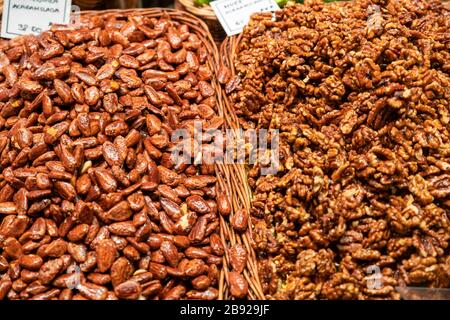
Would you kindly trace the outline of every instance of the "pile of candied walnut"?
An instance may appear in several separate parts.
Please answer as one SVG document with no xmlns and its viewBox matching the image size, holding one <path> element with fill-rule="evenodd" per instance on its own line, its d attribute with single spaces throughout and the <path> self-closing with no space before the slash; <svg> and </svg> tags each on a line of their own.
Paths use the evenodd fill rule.
<svg viewBox="0 0 450 320">
<path fill-rule="evenodd" d="M 276 176 L 260 176 L 258 165 L 250 169 L 249 177 L 254 193 L 252 212 L 256 246 L 264 291 L 270 298 L 278 299 L 399 299 L 395 287 L 399 285 L 434 287 L 448 287 L 450 283 L 450 253 L 448 248 L 450 236 L 450 107 L 450 12 L 437 1 L 414 0 L 359 0 L 326 4 L 316 1 L 306 1 L 305 5 L 289 6 L 275 14 L 259 14 L 254 16 L 243 34 L 235 64 L 240 80 L 235 79 L 227 86 L 244 127 L 271 128 L 280 130 L 281 168 Z"/>
</svg>

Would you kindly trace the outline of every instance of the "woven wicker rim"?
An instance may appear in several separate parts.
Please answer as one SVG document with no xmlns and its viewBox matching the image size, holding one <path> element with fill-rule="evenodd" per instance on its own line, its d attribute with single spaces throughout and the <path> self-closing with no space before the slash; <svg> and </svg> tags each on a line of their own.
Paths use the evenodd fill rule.
<svg viewBox="0 0 450 320">
<path fill-rule="evenodd" d="M 211 6 L 209 5 L 205 5 L 199 6 L 195 5 L 193 0 L 176 0 L 178 3 L 185 7 L 185 10 L 197 16 L 199 16 L 203 18 L 203 19 L 212 20 L 216 20 L 217 22 L 217 18 Z"/>
<path fill-rule="evenodd" d="M 249 289 L 247 298 L 251 300 L 264 299 L 264 297 L 258 276 L 257 267 L 256 256 L 251 245 L 251 234 L 237 235 L 227 222 L 221 215 L 220 220 L 220 236 L 225 249 L 225 254 L 219 280 L 219 300 L 225 300 L 234 299 L 231 295 L 228 283 L 228 274 L 231 269 L 230 257 L 228 253 L 230 247 L 236 243 L 244 244 L 249 254 L 246 268 L 244 269 L 243 274 L 249 285 Z M 220 66 L 219 52 L 206 24 L 198 18 L 191 14 L 180 10 L 156 8 L 151 8 L 147 9 L 110 10 L 98 11 L 83 11 L 81 16 L 113 16 L 117 18 L 137 15 L 157 18 L 164 16 L 176 21 L 189 25 L 191 31 L 195 33 L 204 44 L 209 52 L 207 63 L 208 67 L 217 74 Z M 235 197 L 238 193 L 242 198 L 250 199 L 248 193 L 242 194 L 239 190 L 240 187 L 239 182 L 246 176 L 235 176 L 237 170 L 235 165 L 222 164 L 218 163 L 215 167 L 216 172 L 218 193 L 224 193 L 229 195 L 233 208 L 232 214 L 242 207 L 241 201 Z M 213 77 L 212 84 L 216 92 L 217 108 L 219 115 L 224 118 L 226 123 L 230 121 L 227 116 L 228 114 L 222 99 L 224 93 L 216 77 Z M 237 117 L 235 117 L 236 121 L 232 127 L 237 127 Z M 245 207 L 248 208 L 250 204 L 249 201 Z"/>
<path fill-rule="evenodd" d="M 231 170 L 228 182 L 233 193 L 232 199 L 234 200 L 233 206 L 235 210 L 243 208 L 250 212 L 251 206 L 252 192 L 248 183 L 247 172 L 244 164 L 233 164 L 230 169 Z M 247 233 L 240 235 L 226 225 L 225 229 L 229 232 L 229 237 L 232 241 L 245 244 L 249 254 L 248 268 L 251 281 L 250 285 L 257 294 L 256 299 L 265 300 L 265 298 L 259 277 L 257 258 L 252 246 L 254 243 L 252 233 L 253 227 L 250 218 Z M 234 60 L 237 55 L 238 45 L 241 36 L 227 37 L 223 42 L 220 49 L 221 64 L 229 69 L 232 77 L 236 77 L 236 71 L 234 67 Z M 224 108 L 225 127 L 232 130 L 236 139 L 242 139 L 238 118 L 235 112 L 231 101 L 221 87 L 222 101 Z"/>
</svg>

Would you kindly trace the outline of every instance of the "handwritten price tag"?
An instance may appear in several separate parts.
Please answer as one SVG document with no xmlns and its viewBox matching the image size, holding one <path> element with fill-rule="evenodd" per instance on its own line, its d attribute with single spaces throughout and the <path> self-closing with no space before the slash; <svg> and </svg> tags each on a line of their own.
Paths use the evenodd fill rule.
<svg viewBox="0 0 450 320">
<path fill-rule="evenodd" d="M 5 0 L 2 21 L 1 36 L 4 38 L 13 38 L 19 35 L 30 34 L 37 34 L 48 29 L 53 24 L 70 24 L 71 0 Z"/>
<path fill-rule="evenodd" d="M 275 0 L 218 0 L 210 3 L 217 17 L 228 36 L 236 35 L 242 32 L 244 27 L 248 24 L 251 15 L 260 12 L 266 12 L 278 10 L 280 9 Z"/>
</svg>

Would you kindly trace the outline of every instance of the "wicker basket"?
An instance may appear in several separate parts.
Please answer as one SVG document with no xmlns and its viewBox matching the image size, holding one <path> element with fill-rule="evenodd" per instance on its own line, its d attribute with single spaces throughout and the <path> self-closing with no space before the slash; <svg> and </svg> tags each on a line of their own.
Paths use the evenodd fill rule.
<svg viewBox="0 0 450 320">
<path fill-rule="evenodd" d="M 228 182 L 229 180 L 233 194 L 232 196 L 233 200 L 234 212 L 241 208 L 245 208 L 249 213 L 251 208 L 252 192 L 248 183 L 247 172 L 244 164 L 235 164 L 230 167 Z M 250 253 L 248 265 L 249 277 L 253 281 L 254 290 L 257 294 L 257 299 L 264 300 L 265 298 L 259 277 L 257 258 L 253 247 L 252 224 L 249 218 L 249 227 L 247 233 L 241 236 L 235 232 L 232 228 L 228 228 L 228 223 L 225 228 L 229 234 L 229 238 L 239 242 L 244 242 Z M 237 55 L 237 51 L 238 45 L 241 35 L 231 37 L 227 37 L 222 43 L 220 49 L 221 60 L 220 65 L 228 68 L 231 72 L 231 77 L 234 78 L 236 74 L 233 61 Z M 225 92 L 221 87 L 222 100 L 224 111 L 225 127 L 232 130 L 236 140 L 244 139 L 239 135 L 241 134 L 239 120 L 232 104 Z"/>
<path fill-rule="evenodd" d="M 265 296 L 260 282 L 256 255 L 253 249 L 253 240 L 251 219 L 249 219 L 248 231 L 244 234 L 239 234 L 229 227 L 230 224 L 223 220 L 223 230 L 227 232 L 223 235 L 228 242 L 233 244 L 237 242 L 244 244 L 250 253 L 247 267 L 249 282 L 258 300 L 264 300 Z M 227 178 L 228 188 L 232 190 L 233 207 L 235 212 L 239 209 L 243 208 L 250 212 L 251 206 L 252 192 L 248 183 L 247 172 L 244 164 L 233 164 L 227 168 Z M 228 68 L 231 72 L 231 76 L 233 79 L 236 75 L 233 62 L 237 54 L 237 45 L 241 36 L 227 37 L 223 42 L 220 49 L 221 60 L 220 65 Z M 238 118 L 230 101 L 223 88 L 221 88 L 222 100 L 226 128 L 231 129 L 234 134 L 236 141 L 242 139 Z"/>
<path fill-rule="evenodd" d="M 219 285 L 219 300 L 226 300 L 232 299 L 229 289 L 228 280 L 228 275 L 231 265 L 228 253 L 230 247 L 236 243 L 240 243 L 245 245 L 249 254 L 246 268 L 243 273 L 249 285 L 249 290 L 247 298 L 251 300 L 264 300 L 264 295 L 260 283 L 257 268 L 256 256 L 251 245 L 251 234 L 240 235 L 235 233 L 226 220 L 220 216 L 220 235 L 226 252 L 220 276 Z M 188 25 L 204 44 L 209 52 L 208 61 L 208 66 L 217 73 L 221 64 L 220 63 L 219 53 L 206 24 L 198 18 L 188 13 L 178 10 L 154 8 L 149 9 L 111 10 L 102 11 L 103 16 L 113 15 L 117 17 L 133 15 L 143 15 L 153 17 L 158 17 L 165 15 L 172 19 Z M 242 192 L 243 185 L 239 183 L 243 179 L 247 179 L 241 174 L 245 174 L 244 168 L 234 164 L 230 165 L 217 163 L 216 166 L 216 174 L 218 181 L 217 185 L 218 193 L 224 193 L 229 195 L 233 208 L 232 214 L 242 207 L 249 208 L 250 204 L 249 200 L 250 188 L 243 193 Z M 232 128 L 238 128 L 237 117 L 232 120 L 227 117 L 229 113 L 222 101 L 224 94 L 218 81 L 214 78 L 212 84 L 216 91 L 217 95 L 217 110 L 220 116 L 225 118 L 226 122 L 232 121 Z M 99 11 L 84 11 L 81 16 L 99 15 Z M 241 199 L 246 199 L 247 202 L 243 204 Z M 237 174 L 241 176 L 234 176 Z"/>
<path fill-rule="evenodd" d="M 175 0 L 175 8 L 181 10 L 186 11 L 194 15 L 204 21 L 208 26 L 210 30 L 217 45 L 220 46 L 220 45 L 226 36 L 225 32 L 219 22 L 211 6 L 207 5 L 199 6 L 194 5 L 194 0 Z"/>
<path fill-rule="evenodd" d="M 220 220 L 220 234 L 226 253 L 224 259 L 219 282 L 219 300 L 227 300 L 232 299 L 229 288 L 228 281 L 228 274 L 231 269 L 231 265 L 228 253 L 230 247 L 236 243 L 240 243 L 246 246 L 248 254 L 248 262 L 243 274 L 249 285 L 249 289 L 247 298 L 250 300 L 264 300 L 264 296 L 258 276 L 256 256 L 251 245 L 251 230 L 249 227 L 249 233 L 241 235 L 234 232 L 227 221 L 221 215 Z M 113 10 L 101 11 L 101 14 L 106 16 L 111 15 L 118 17 L 125 17 L 131 15 L 143 15 L 153 17 L 158 17 L 165 15 L 172 19 L 188 25 L 204 44 L 210 54 L 207 61 L 209 68 L 217 73 L 221 65 L 218 50 L 215 44 L 206 24 L 198 18 L 188 13 L 179 10 L 155 8 L 147 9 Z M 238 165 L 232 164 L 222 164 L 218 163 L 216 166 L 216 174 L 218 181 L 217 185 L 218 193 L 224 193 L 229 195 L 233 208 L 232 214 L 240 208 L 250 208 L 250 189 L 245 189 L 246 184 L 241 184 L 242 178 L 246 181 L 244 168 Z M 211 83 L 216 91 L 217 99 L 217 110 L 219 115 L 225 119 L 226 123 L 230 123 L 230 127 L 234 128 L 238 127 L 237 117 L 232 119 L 227 116 L 230 114 L 229 104 L 226 108 L 221 98 L 225 96 L 221 86 L 215 77 Z M 81 16 L 95 16 L 99 15 L 100 11 L 84 11 Z"/>
<path fill-rule="evenodd" d="M 207 63 L 209 68 L 217 74 L 220 65 L 219 52 L 206 24 L 198 18 L 186 12 L 172 9 L 152 8 L 146 9 L 134 9 L 122 10 L 114 9 L 99 11 L 81 11 L 81 18 L 87 18 L 97 16 L 102 16 L 105 18 L 112 17 L 120 19 L 135 15 L 158 18 L 164 16 L 189 26 L 191 31 L 196 34 L 205 46 L 209 53 Z M 256 267 L 256 257 L 254 251 L 250 245 L 249 236 L 245 235 L 241 236 L 234 233 L 228 222 L 222 217 L 220 217 L 220 236 L 226 252 L 223 262 L 219 280 L 219 300 L 229 300 L 233 299 L 230 293 L 228 282 L 228 275 L 231 265 L 228 254 L 229 248 L 237 242 L 245 245 L 249 253 L 247 265 L 243 272 L 244 276 L 249 284 L 247 299 L 252 300 L 257 300 L 264 299 Z M 242 207 L 241 199 L 246 197 L 235 198 L 235 194 L 240 194 L 240 189 L 233 190 L 241 187 L 237 182 L 243 178 L 234 176 L 236 170 L 235 165 L 216 164 L 216 174 L 218 181 L 216 186 L 218 194 L 227 194 L 233 206 L 233 212 Z M 230 111 L 226 110 L 222 100 L 224 94 L 220 85 L 215 76 L 212 80 L 212 84 L 216 92 L 217 107 L 217 111 L 220 116 L 225 118 L 227 124 L 230 119 L 226 118 Z M 232 126 L 237 128 L 237 122 Z M 245 207 L 249 207 L 248 203 Z"/>
</svg>

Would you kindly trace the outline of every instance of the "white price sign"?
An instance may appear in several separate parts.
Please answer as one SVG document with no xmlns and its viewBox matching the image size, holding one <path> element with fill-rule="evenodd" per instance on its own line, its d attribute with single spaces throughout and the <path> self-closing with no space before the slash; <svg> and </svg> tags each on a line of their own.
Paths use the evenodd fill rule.
<svg viewBox="0 0 450 320">
<path fill-rule="evenodd" d="M 275 0 L 218 0 L 210 3 L 217 17 L 228 36 L 236 35 L 242 32 L 244 27 L 248 24 L 251 15 L 260 12 L 268 12 L 278 10 L 280 9 Z"/>
<path fill-rule="evenodd" d="M 20 35 L 29 34 L 37 34 L 48 29 L 53 24 L 70 24 L 71 0 L 5 0 L 3 10 L 2 25 L 1 36 L 5 38 L 13 38 Z"/>
</svg>

